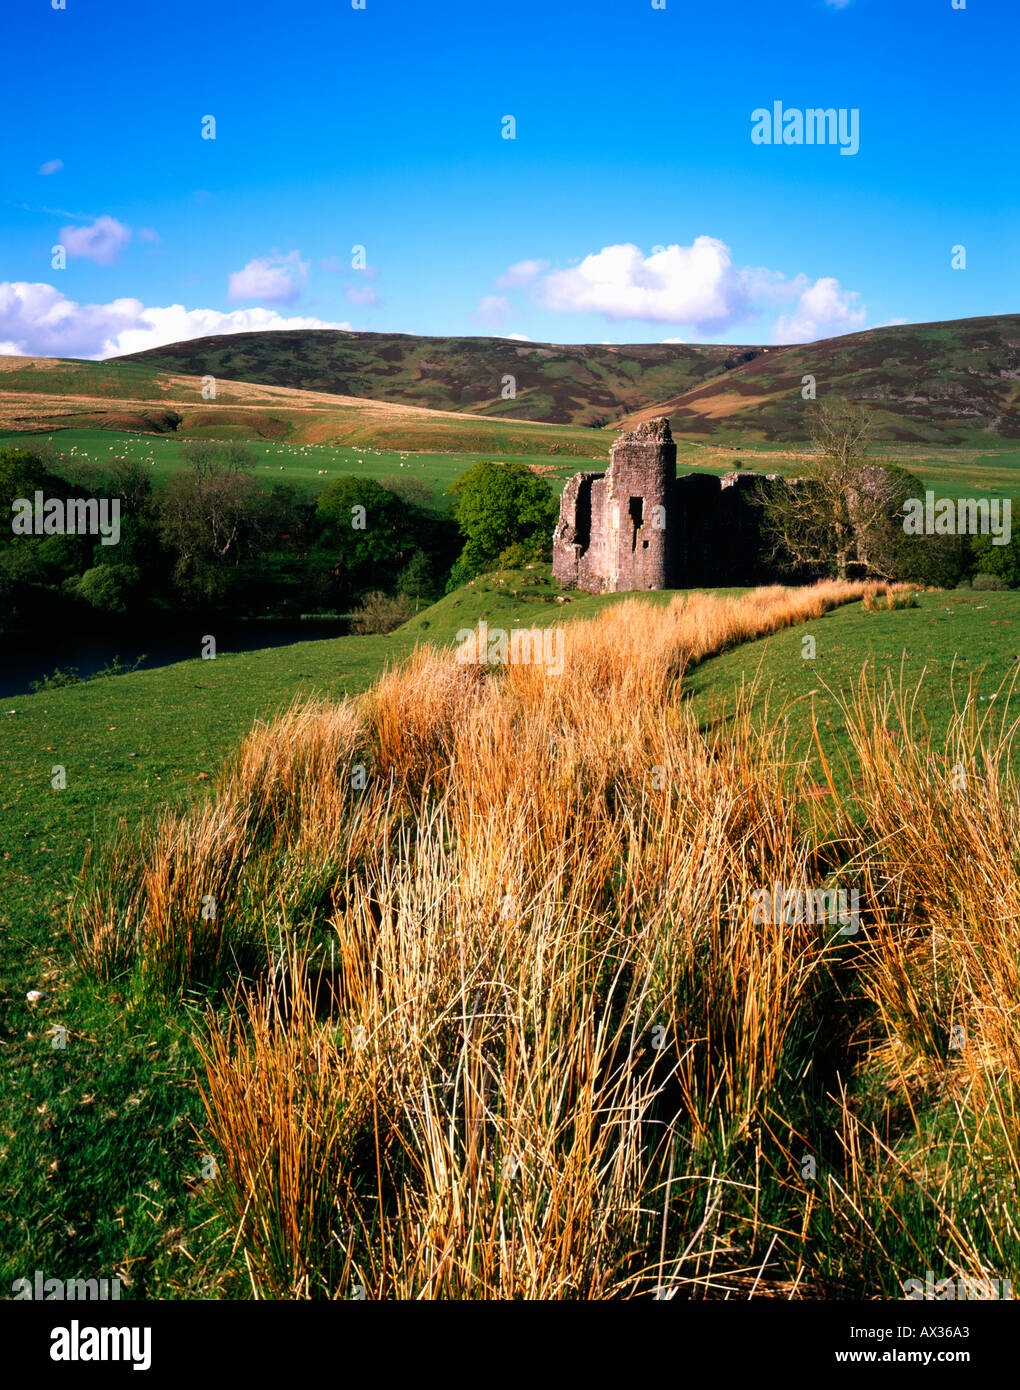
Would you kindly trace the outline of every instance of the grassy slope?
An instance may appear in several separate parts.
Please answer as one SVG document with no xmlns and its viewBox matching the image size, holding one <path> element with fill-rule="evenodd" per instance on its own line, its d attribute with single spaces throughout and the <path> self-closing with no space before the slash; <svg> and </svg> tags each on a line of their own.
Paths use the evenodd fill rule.
<svg viewBox="0 0 1020 1390">
<path fill-rule="evenodd" d="M 337 695 L 366 687 L 386 662 L 400 660 L 420 637 L 446 639 L 483 615 L 492 626 L 553 621 L 591 613 L 616 596 L 546 603 L 555 593 L 543 570 L 481 579 L 390 637 L 347 638 L 176 666 L 11 700 L 2 711 L 4 755 L 0 762 L 0 928 L 5 944 L 0 982 L 0 1154 L 11 1196 L 0 1218 L 1 1278 L 12 1279 L 40 1267 L 61 1277 L 127 1274 L 132 1291 L 177 1296 L 211 1291 L 204 1268 L 219 1233 L 204 1221 L 185 1181 L 202 1166 L 190 1127 L 200 1122 L 186 1017 L 166 1015 L 115 987 L 93 991 L 78 978 L 62 931 L 61 909 L 70 879 L 92 834 L 123 816 L 132 822 L 167 803 L 200 795 L 222 757 L 257 717 L 267 717 L 297 694 L 317 690 Z M 938 729 L 949 709 L 947 682 L 954 655 L 962 688 L 968 673 L 980 671 L 988 694 L 1013 667 L 1020 621 L 1020 594 L 924 594 L 919 609 L 869 615 L 853 604 L 802 630 L 794 629 L 707 662 L 692 678 L 693 697 L 707 710 L 758 668 L 779 694 L 798 696 L 794 731 L 807 738 L 810 690 L 849 685 L 867 654 L 897 673 L 904 650 L 909 680 L 929 669 L 921 706 Z M 810 630 L 818 641 L 815 662 L 801 660 L 801 639 Z M 50 790 L 51 768 L 58 762 L 67 768 L 67 790 Z M 67 1048 L 54 1049 L 49 1030 L 57 1023 L 68 1029 Z M 28 989 L 42 988 L 50 996 L 34 1009 L 24 999 Z"/>
<path fill-rule="evenodd" d="M 429 408 L 424 402 L 394 403 L 216 378 L 216 400 L 203 400 L 203 377 L 160 372 L 152 366 L 56 359 L 0 357 L 0 428 L 16 434 L 63 429 L 94 429 L 165 434 L 175 432 L 188 437 L 250 438 L 296 445 L 346 444 L 350 446 L 547 454 L 584 457 L 605 455 L 610 437 L 575 424 L 543 423 L 541 419 L 493 418 Z"/>
<path fill-rule="evenodd" d="M 128 356 L 121 361 L 199 375 L 208 374 L 236 379 L 473 413 L 573 424 L 616 418 L 623 412 L 688 389 L 739 364 L 742 355 L 761 350 L 721 345 L 556 345 L 487 337 L 451 338 L 319 330 L 227 335 L 191 340 Z M 513 374 L 517 391 L 513 399 L 502 398 L 503 377 Z"/>
<path fill-rule="evenodd" d="M 1020 435 L 1020 315 L 1001 316 L 881 328 L 762 354 L 731 374 L 639 410 L 622 422 L 627 425 L 661 412 L 672 416 L 674 433 L 753 440 L 792 440 L 804 437 L 802 383 L 805 375 L 815 376 L 818 391 L 847 396 L 865 404 L 874 417 L 875 437 L 892 442 L 953 442 L 977 446 L 998 436 L 1015 439 Z"/>
<path fill-rule="evenodd" d="M 918 609 L 866 612 L 858 603 L 829 614 L 816 623 L 778 633 L 767 640 L 749 643 L 710 661 L 691 674 L 687 684 L 697 708 L 710 719 L 742 684 L 757 680 L 774 710 L 785 709 L 803 754 L 813 756 L 811 733 L 813 711 L 832 748 L 846 749 L 837 696 L 850 693 L 866 661 L 879 683 L 889 682 L 910 692 L 921 685 L 916 710 L 936 743 L 942 739 L 955 707 L 963 708 L 972 678 L 978 707 L 984 709 L 1003 683 L 1012 681 L 1020 663 L 1020 592 L 976 593 L 950 591 L 920 594 Z M 807 634 L 816 637 L 815 659 L 804 659 L 802 641 Z"/>
<path fill-rule="evenodd" d="M 877 437 L 890 441 L 981 443 L 991 438 L 1020 436 L 1017 371 L 1020 366 L 1020 315 L 1005 315 L 926 324 L 892 326 L 793 347 L 752 349 L 681 345 L 565 346 L 515 343 L 498 339 L 445 339 L 319 331 L 233 335 L 192 341 L 137 354 L 125 360 L 187 371 L 485 414 L 581 423 L 603 418 L 620 422 L 662 413 L 672 416 L 674 433 L 771 441 L 803 438 L 802 376 L 814 375 L 822 391 L 864 400 L 875 415 Z M 499 385 L 508 371 L 518 380 L 515 400 L 502 401 Z"/>
</svg>

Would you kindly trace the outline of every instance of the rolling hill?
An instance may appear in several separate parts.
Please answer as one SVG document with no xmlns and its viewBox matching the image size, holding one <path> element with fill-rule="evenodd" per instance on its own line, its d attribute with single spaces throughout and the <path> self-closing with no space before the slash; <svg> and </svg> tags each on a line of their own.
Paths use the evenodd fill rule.
<svg viewBox="0 0 1020 1390">
<path fill-rule="evenodd" d="M 675 433 L 700 439 L 722 434 L 750 442 L 804 439 L 802 384 L 805 375 L 815 377 L 818 395 L 833 393 L 861 402 L 873 416 L 875 437 L 891 442 L 968 443 L 981 436 L 1020 438 L 1020 314 L 916 325 L 892 326 L 764 353 L 726 376 L 631 413 L 620 423 L 628 427 L 649 416 L 668 414 Z"/>
<path fill-rule="evenodd" d="M 493 338 L 448 338 L 324 330 L 243 333 L 195 339 L 135 354 L 117 360 L 163 368 L 167 371 L 219 377 L 474 414 L 588 426 L 614 423 L 622 414 L 688 390 L 718 376 L 725 377 L 758 354 L 778 351 L 754 347 L 670 344 L 568 346 Z M 504 377 L 515 377 L 515 398 L 503 399 Z"/>
<path fill-rule="evenodd" d="M 612 436 L 589 428 L 466 414 L 412 405 L 217 378 L 215 401 L 203 400 L 201 377 L 166 371 L 147 363 L 0 356 L 0 434 L 47 432 L 60 429 L 172 434 L 188 437 L 242 438 L 300 445 L 325 444 L 448 452 L 488 451 L 497 454 L 561 455 L 583 459 L 607 456 Z"/>
<path fill-rule="evenodd" d="M 464 413 L 566 424 L 628 426 L 651 415 L 668 414 L 675 434 L 693 439 L 734 438 L 747 443 L 804 440 L 806 433 L 802 381 L 807 374 L 816 378 L 818 392 L 849 396 L 864 403 L 874 416 L 876 437 L 890 442 L 962 443 L 1020 438 L 1020 314 L 923 324 L 890 326 L 798 346 L 772 347 L 666 344 L 565 346 L 489 338 L 438 338 L 322 330 L 239 334 L 192 340 L 117 359 L 125 363 L 190 373 Z M 507 374 L 516 378 L 516 399 L 501 399 L 501 382 Z"/>
</svg>

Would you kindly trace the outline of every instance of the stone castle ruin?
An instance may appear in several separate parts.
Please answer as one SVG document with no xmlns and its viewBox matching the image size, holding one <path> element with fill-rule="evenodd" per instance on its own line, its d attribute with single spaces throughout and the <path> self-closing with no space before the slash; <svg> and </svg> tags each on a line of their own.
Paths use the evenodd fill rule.
<svg viewBox="0 0 1020 1390">
<path fill-rule="evenodd" d="M 676 475 L 676 449 L 667 418 L 661 417 L 641 424 L 615 441 L 606 473 L 578 472 L 565 486 L 553 544 L 553 575 L 561 585 L 595 592 L 760 584 L 778 577 L 762 532 L 761 483 L 784 486 L 777 476 L 734 471 L 721 478 L 707 474 Z"/>
</svg>

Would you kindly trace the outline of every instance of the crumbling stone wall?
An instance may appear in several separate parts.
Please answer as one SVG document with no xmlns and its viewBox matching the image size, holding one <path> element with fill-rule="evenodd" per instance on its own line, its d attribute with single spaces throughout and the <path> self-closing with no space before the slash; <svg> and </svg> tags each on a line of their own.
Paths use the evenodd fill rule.
<svg viewBox="0 0 1020 1390">
<path fill-rule="evenodd" d="M 613 443 L 607 473 L 578 473 L 568 482 L 561 500 L 560 520 L 554 532 L 553 575 L 561 585 L 593 592 L 756 584 L 779 578 L 762 534 L 760 486 L 788 486 L 780 477 L 733 471 L 722 478 L 704 473 L 676 477 L 676 449 L 667 420 L 663 416 L 639 426 Z"/>
</svg>

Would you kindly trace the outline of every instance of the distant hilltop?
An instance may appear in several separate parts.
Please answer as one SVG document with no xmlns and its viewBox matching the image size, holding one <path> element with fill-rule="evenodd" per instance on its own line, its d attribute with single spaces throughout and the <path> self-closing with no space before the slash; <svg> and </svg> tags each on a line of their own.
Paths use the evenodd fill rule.
<svg viewBox="0 0 1020 1390">
<path fill-rule="evenodd" d="M 674 434 L 692 439 L 735 438 L 747 443 L 804 440 L 807 380 L 817 384 L 818 393 L 841 395 L 864 404 L 873 420 L 873 438 L 886 441 L 972 444 L 1020 437 L 1020 314 L 881 328 L 796 346 L 679 344 L 561 345 L 487 337 L 444 338 L 331 330 L 266 331 L 193 339 L 115 360 L 146 363 L 171 371 L 491 417 L 627 429 L 647 418 L 669 416 Z"/>
</svg>

